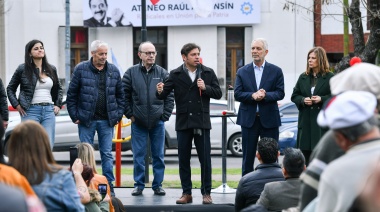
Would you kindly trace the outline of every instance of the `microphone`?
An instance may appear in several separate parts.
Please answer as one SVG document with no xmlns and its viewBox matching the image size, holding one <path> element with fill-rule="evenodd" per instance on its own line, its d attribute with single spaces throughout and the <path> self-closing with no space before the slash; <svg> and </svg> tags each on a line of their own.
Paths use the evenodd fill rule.
<svg viewBox="0 0 380 212">
<path fill-rule="evenodd" d="M 200 68 L 200 64 L 197 65 L 198 79 L 201 79 L 201 72 L 202 72 Z M 202 91 L 200 86 L 199 88 L 199 93 L 201 97 L 202 95 Z"/>
</svg>

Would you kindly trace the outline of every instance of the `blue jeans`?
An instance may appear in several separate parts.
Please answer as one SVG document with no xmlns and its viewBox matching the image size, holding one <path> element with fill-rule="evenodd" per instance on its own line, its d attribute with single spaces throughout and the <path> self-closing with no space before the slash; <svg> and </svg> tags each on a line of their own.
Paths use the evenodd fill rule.
<svg viewBox="0 0 380 212">
<path fill-rule="evenodd" d="M 53 149 L 55 136 L 55 119 L 54 108 L 53 104 L 47 106 L 31 105 L 28 110 L 25 111 L 27 115 L 23 117 L 21 117 L 21 121 L 32 120 L 33 120 L 39 123 L 43 126 L 47 133 L 50 141 L 50 148 Z"/>
<path fill-rule="evenodd" d="M 94 141 L 95 131 L 98 133 L 98 137 L 99 149 L 101 158 L 102 172 L 107 179 L 110 185 L 115 180 L 113 172 L 113 162 L 112 147 L 112 143 L 114 128 L 109 126 L 109 120 L 93 120 L 88 128 L 85 125 L 79 124 L 78 127 L 80 141 L 86 143 L 93 145 Z"/>
<path fill-rule="evenodd" d="M 144 190 L 145 186 L 145 158 L 147 151 L 147 144 L 148 134 L 151 142 L 152 165 L 153 167 L 153 174 L 154 178 L 152 184 L 152 190 L 159 188 L 157 187 L 162 187 L 162 183 L 164 176 L 165 167 L 164 158 L 164 153 L 165 133 L 164 122 L 160 120 L 156 126 L 150 130 L 144 127 L 139 126 L 132 122 L 131 130 L 132 140 L 131 138 L 132 145 L 134 165 L 134 170 L 133 174 L 135 183 L 134 186 Z"/>
</svg>

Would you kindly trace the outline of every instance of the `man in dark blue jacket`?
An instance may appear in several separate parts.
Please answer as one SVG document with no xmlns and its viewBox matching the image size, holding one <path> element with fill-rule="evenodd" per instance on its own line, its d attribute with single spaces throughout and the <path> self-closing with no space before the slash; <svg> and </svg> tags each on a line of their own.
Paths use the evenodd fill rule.
<svg viewBox="0 0 380 212">
<path fill-rule="evenodd" d="M 237 101 L 241 102 L 239 108 L 237 119 L 237 124 L 241 126 L 242 134 L 242 149 L 243 153 L 242 176 L 254 170 L 254 163 L 257 143 L 259 137 L 270 137 L 279 140 L 279 127 L 281 123 L 277 101 L 281 100 L 285 97 L 284 88 L 284 78 L 282 69 L 277 66 L 266 61 L 265 58 L 268 52 L 268 45 L 266 39 L 259 38 L 252 41 L 251 46 L 251 51 L 253 62 L 246 65 L 238 69 L 235 84 L 235 91 L 234 96 Z"/>
<path fill-rule="evenodd" d="M 165 130 L 164 122 L 168 120 L 174 107 L 174 100 L 172 92 L 165 100 L 160 100 L 155 96 L 157 83 L 166 81 L 169 75 L 166 70 L 155 63 L 156 54 L 157 54 L 155 47 L 151 42 L 147 41 L 140 44 L 138 51 L 138 55 L 142 62 L 129 68 L 125 73 L 122 80 L 124 92 L 126 97 L 125 110 L 125 114 L 127 118 L 131 119 L 132 123 L 131 129 L 132 131 L 132 143 L 134 167 L 134 172 L 133 172 L 135 184 L 132 193 L 133 196 L 140 196 L 145 186 L 145 169 L 150 167 L 145 167 L 145 158 L 147 151 L 147 140 L 149 136 L 151 145 L 152 163 L 154 178 L 152 183 L 152 187 L 155 195 L 164 195 L 166 194 L 162 187 L 162 182 L 164 178 L 165 165 L 164 160 Z"/>
<path fill-rule="evenodd" d="M 272 138 L 264 137 L 258 142 L 258 146 L 257 150 L 256 155 L 260 163 L 255 169 L 255 171 L 249 173 L 243 176 L 240 181 L 236 192 L 235 201 L 235 211 L 239 211 L 248 206 L 252 204 L 255 204 L 264 188 L 264 185 L 269 182 L 280 181 L 284 181 L 284 179 L 280 165 L 277 162 L 280 152 L 279 154 L 278 144 L 276 140 Z"/>
<path fill-rule="evenodd" d="M 115 179 L 113 173 L 112 139 L 115 125 L 121 120 L 124 110 L 124 94 L 122 89 L 122 85 L 120 73 L 116 66 L 107 62 L 108 44 L 100 40 L 96 40 L 91 43 L 91 52 L 92 56 L 90 60 L 80 63 L 75 67 L 68 91 L 67 96 L 67 107 L 70 117 L 75 124 L 78 124 L 79 137 L 81 142 L 93 144 L 95 132 L 97 131 L 98 135 L 99 148 L 101 157 L 102 173 L 107 179 L 111 188 L 111 193 L 113 194 L 113 187 L 112 183 Z"/>
</svg>

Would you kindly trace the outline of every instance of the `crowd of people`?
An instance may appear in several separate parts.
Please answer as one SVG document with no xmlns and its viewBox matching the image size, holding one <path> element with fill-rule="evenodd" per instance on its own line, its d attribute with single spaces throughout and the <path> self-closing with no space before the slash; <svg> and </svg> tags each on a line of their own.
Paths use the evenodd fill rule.
<svg viewBox="0 0 380 212">
<path fill-rule="evenodd" d="M 108 44 L 99 40 L 93 41 L 90 46 L 91 58 L 76 65 L 67 93 L 67 107 L 72 122 L 78 125 L 78 134 L 81 143 L 77 145 L 78 157 L 72 166 L 66 169 L 55 162 L 52 152 L 55 134 L 55 117 L 62 105 L 62 87 L 59 82 L 56 68 L 48 63 L 43 42 L 34 39 L 25 45 L 25 61 L 17 68 L 6 90 L 0 79 L 0 111 L 2 126 L 0 132 L 2 138 L 8 123 L 7 94 L 10 103 L 20 114 L 23 122 L 14 128 L 7 145 L 8 161 L 3 158 L 3 146 L 0 144 L 0 189 L 13 195 L 5 195 L 0 191 L 0 201 L 6 209 L 16 202 L 19 211 L 119 211 L 119 205 L 113 187 L 114 176 L 113 171 L 112 140 L 115 126 L 124 115 L 132 121 L 131 129 L 134 167 L 133 171 L 134 187 L 131 196 L 141 196 L 145 187 L 145 157 L 147 153 L 147 143 L 150 139 L 154 180 L 151 185 L 155 195 L 162 196 L 166 195 L 163 184 L 165 168 L 164 157 L 165 133 L 164 122 L 169 119 L 175 102 L 179 168 L 182 193 L 176 204 L 193 203 L 190 159 L 193 141 L 200 161 L 202 204 L 211 204 L 212 173 L 210 135 L 210 98 L 221 99 L 222 91 L 214 70 L 202 64 L 200 58 L 201 47 L 194 43 L 186 43 L 180 51 L 183 62 L 179 67 L 169 72 L 156 63 L 157 52 L 153 42 L 142 42 L 137 50 L 140 63 L 131 66 L 122 77 L 117 67 L 107 61 Z M 241 126 L 243 155 L 242 164 L 242 176 L 237 189 L 235 200 L 235 211 L 344 211 L 361 210 L 376 211 L 380 209 L 377 199 L 370 196 L 379 193 L 374 187 L 378 186 L 380 146 L 379 114 L 380 108 L 380 67 L 365 62 L 356 64 L 335 76 L 330 69 L 325 50 L 320 47 L 313 48 L 307 53 L 306 70 L 299 77 L 294 87 L 291 99 L 299 109 L 297 147 L 285 149 L 282 164 L 278 163 L 280 154 L 278 145 L 280 120 L 277 101 L 284 99 L 284 76 L 281 68 L 266 61 L 265 56 L 269 53 L 267 40 L 258 37 L 251 42 L 252 62 L 238 69 L 234 89 L 234 97 L 240 104 L 236 123 Z M 95 133 L 98 133 L 102 175 L 97 173 L 93 145 Z M 254 163 L 256 156 L 260 163 L 255 168 Z M 19 86 L 21 91 L 16 95 Z"/>
</svg>

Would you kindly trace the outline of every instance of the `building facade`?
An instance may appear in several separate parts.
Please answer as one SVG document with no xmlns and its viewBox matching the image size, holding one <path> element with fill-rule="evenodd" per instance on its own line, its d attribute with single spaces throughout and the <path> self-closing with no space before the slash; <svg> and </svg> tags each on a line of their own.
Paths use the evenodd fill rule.
<svg viewBox="0 0 380 212">
<path fill-rule="evenodd" d="M 186 43 L 193 42 L 202 47 L 201 54 L 203 63 L 215 70 L 224 91 L 229 84 L 233 85 L 237 69 L 241 66 L 252 62 L 250 47 L 252 39 L 260 37 L 267 38 L 269 45 L 269 52 L 266 60 L 283 68 L 285 80 L 285 97 L 284 102 L 290 101 L 291 94 L 299 74 L 305 72 L 307 53 L 314 45 L 314 20 L 313 14 L 303 10 L 284 10 L 285 0 L 245 0 L 253 5 L 259 5 L 259 8 L 252 8 L 260 11 L 258 21 L 253 24 L 238 24 L 223 22 L 215 24 L 207 24 L 200 18 L 199 23 L 168 25 L 163 21 L 150 25 L 151 18 L 147 18 L 147 38 L 156 45 L 158 53 L 156 62 L 170 71 L 182 64 L 180 49 Z M 4 11 L 0 18 L 1 66 L 1 76 L 6 86 L 19 64 L 23 63 L 25 44 L 32 39 L 39 39 L 44 42 L 46 54 L 49 62 L 57 67 L 63 83 L 66 75 L 65 66 L 65 46 L 66 42 L 65 25 L 65 0 L 5 0 Z M 115 57 L 123 74 L 127 68 L 138 62 L 137 48 L 141 40 L 141 27 L 131 24 L 121 27 L 85 27 L 83 22 L 84 18 L 84 11 L 89 11 L 88 0 L 70 0 L 70 65 L 72 69 L 78 62 L 89 59 L 90 55 L 89 46 L 92 41 L 98 39 L 108 42 L 111 49 L 109 53 L 109 61 L 112 62 L 111 54 Z M 295 1 L 306 8 L 313 8 L 314 4 L 312 0 Z M 147 0 L 147 6 L 152 5 L 154 1 L 158 6 L 166 0 L 152 1 Z M 118 5 L 117 2 L 122 0 L 108 0 L 108 4 Z M 128 17 L 130 11 L 125 11 L 124 16 Z M 235 2 L 226 0 L 226 4 Z M 147 11 L 147 17 L 149 17 L 151 11 Z M 140 0 L 127 0 L 134 1 L 138 4 Z M 185 0 L 181 3 L 185 3 L 192 0 Z M 218 16 L 214 20 L 219 21 Z"/>
</svg>

